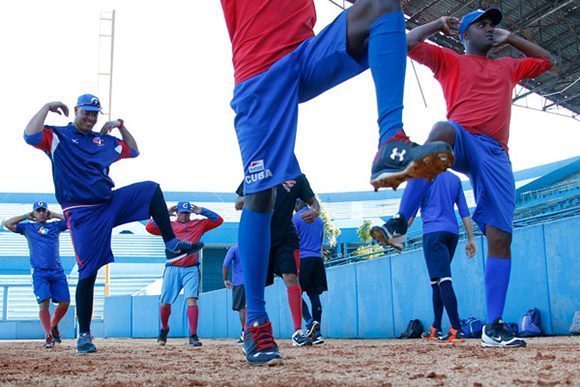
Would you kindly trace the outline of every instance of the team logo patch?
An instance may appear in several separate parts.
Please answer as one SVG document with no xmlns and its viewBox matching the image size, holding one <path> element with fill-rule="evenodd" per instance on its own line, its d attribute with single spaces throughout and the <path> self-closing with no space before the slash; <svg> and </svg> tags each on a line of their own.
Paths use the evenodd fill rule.
<svg viewBox="0 0 580 387">
<path fill-rule="evenodd" d="M 38 233 L 42 235 L 46 235 L 48 234 L 48 230 L 43 226 L 42 226 L 38 229 Z"/>
<path fill-rule="evenodd" d="M 262 160 L 251 161 L 249 168 L 248 167 L 248 172 L 251 174 L 259 172 L 264 170 L 264 161 Z"/>
<path fill-rule="evenodd" d="M 102 146 L 104 145 L 104 141 L 103 138 L 99 137 L 95 137 L 94 136 L 93 141 L 97 146 Z"/>
</svg>

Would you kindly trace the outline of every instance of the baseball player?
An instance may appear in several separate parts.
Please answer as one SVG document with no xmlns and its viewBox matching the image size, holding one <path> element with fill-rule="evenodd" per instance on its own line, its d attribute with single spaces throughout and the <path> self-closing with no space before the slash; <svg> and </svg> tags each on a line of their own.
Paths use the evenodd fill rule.
<svg viewBox="0 0 580 387">
<path fill-rule="evenodd" d="M 237 343 L 243 343 L 244 332 L 246 319 L 246 302 L 243 278 L 243 271 L 238 246 L 236 245 L 229 248 L 224 259 L 222 270 L 224 284 L 227 289 L 232 289 L 232 296 L 233 300 L 232 305 L 232 309 L 238 312 L 242 329 L 241 335 Z M 228 278 L 230 267 L 232 268 L 231 282 Z"/>
<path fill-rule="evenodd" d="M 509 332 L 501 318 L 504 309 L 511 268 L 511 256 L 512 224 L 515 205 L 515 187 L 511 164 L 508 153 L 508 141 L 512 90 L 520 80 L 538 76 L 552 68 L 553 60 L 548 51 L 504 29 L 496 27 L 502 19 L 502 12 L 494 7 L 486 10 L 477 10 L 466 14 L 460 21 L 451 17 L 444 17 L 414 29 L 407 34 L 409 57 L 430 68 L 442 86 L 447 105 L 447 121 L 435 123 L 427 141 L 444 141 L 453 147 L 455 158 L 453 169 L 469 176 L 477 205 L 472 217 L 487 238 L 488 256 L 485 268 L 485 280 L 488 320 L 490 324 L 484 326 L 481 345 L 487 347 L 521 347 L 527 344 Z M 375 227 L 372 231 L 373 237 L 381 242 L 401 247 L 405 237 L 408 219 L 430 185 L 427 181 L 418 179 L 410 182 L 406 190 L 412 192 L 401 203 L 399 212 L 382 227 Z M 458 33 L 467 53 L 463 55 L 422 41 L 435 32 L 450 33 L 458 27 Z M 506 44 L 512 46 L 527 56 L 524 60 L 505 57 L 496 59 L 488 58 L 491 48 Z"/>
<path fill-rule="evenodd" d="M 82 353 L 96 352 L 96 348 L 92 341 L 90 326 L 93 307 L 94 286 L 99 268 L 114 261 L 111 249 L 111 236 L 113 227 L 123 224 L 153 217 L 161 231 L 168 261 L 177 260 L 202 248 L 203 244 L 191 244 L 177 240 L 172 230 L 163 194 L 158 184 L 150 181 L 137 183 L 115 190 L 113 181 L 108 175 L 111 164 L 124 158 L 137 157 L 139 153 L 136 141 L 126 127 L 122 119 L 106 122 L 99 132 L 93 131 L 101 109 L 100 101 L 95 95 L 85 94 L 78 98 L 73 122 L 61 127 L 44 124 L 49 112 L 68 115 L 69 108 L 62 102 L 48 102 L 31 119 L 24 131 L 24 138 L 27 143 L 43 151 L 51 161 L 56 197 L 64 212 L 71 235 L 79 272 L 79 280 L 76 291 L 76 304 L 80 335 L 77 342 L 77 352 Z M 114 128 L 118 130 L 122 139 L 109 135 Z"/>
<path fill-rule="evenodd" d="M 194 347 L 203 346 L 197 335 L 199 309 L 198 305 L 200 276 L 198 252 L 194 252 L 180 259 L 166 264 L 163 276 L 163 282 L 160 300 L 160 311 L 161 327 L 158 339 L 158 343 L 163 346 L 166 344 L 169 331 L 168 321 L 171 313 L 171 306 L 175 301 L 183 288 L 187 305 L 187 316 L 190 328 L 189 339 L 189 344 Z M 177 213 L 177 220 L 170 222 L 174 232 L 179 239 L 192 244 L 199 244 L 202 236 L 207 232 L 220 226 L 223 222 L 222 217 L 209 209 L 196 206 L 186 201 L 180 201 L 177 205 L 168 209 L 170 216 Z M 152 218 L 145 228 L 150 234 L 161 235 L 161 230 Z M 203 219 L 191 219 L 191 213 L 205 218 Z"/>
<path fill-rule="evenodd" d="M 54 348 L 55 343 L 61 343 L 61 339 L 58 324 L 67 311 L 70 303 L 70 297 L 67 279 L 60 260 L 59 249 L 59 234 L 67 230 L 67 224 L 62 215 L 48 210 L 46 202 L 37 200 L 33 205 L 33 211 L 20 216 L 13 217 L 5 220 L 4 227 L 13 232 L 21 234 L 26 237 L 29 246 L 33 288 L 39 307 L 39 313 L 40 321 L 45 333 L 45 348 Z M 57 304 L 52 321 L 50 315 L 49 306 L 51 300 Z M 54 218 L 58 221 L 48 222 Z"/>
</svg>

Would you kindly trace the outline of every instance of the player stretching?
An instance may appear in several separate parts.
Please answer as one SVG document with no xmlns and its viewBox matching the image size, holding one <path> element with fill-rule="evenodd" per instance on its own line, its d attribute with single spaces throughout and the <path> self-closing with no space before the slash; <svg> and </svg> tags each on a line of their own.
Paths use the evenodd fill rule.
<svg viewBox="0 0 580 387">
<path fill-rule="evenodd" d="M 163 276 L 163 282 L 160 300 L 160 309 L 161 327 L 158 339 L 159 345 L 166 345 L 169 329 L 168 323 L 171 312 L 171 306 L 177 298 L 183 288 L 187 305 L 187 316 L 190 329 L 189 344 L 196 347 L 202 345 L 197 335 L 197 331 L 199 311 L 198 304 L 200 275 L 198 253 L 193 253 L 166 265 Z M 179 239 L 190 243 L 198 244 L 205 233 L 221 225 L 224 221 L 219 215 L 205 208 L 199 207 L 188 202 L 182 201 L 168 210 L 170 216 L 177 213 L 177 220 L 170 222 L 174 232 Z M 153 219 L 145 226 L 148 232 L 155 235 L 161 235 L 161 231 Z M 191 219 L 191 213 L 205 217 L 205 219 Z"/>
<path fill-rule="evenodd" d="M 460 179 L 451 172 L 446 171 L 437 176 L 430 189 L 425 192 L 420 204 L 423 227 L 423 251 L 431 283 L 434 320 L 428 333 L 422 337 L 432 340 L 440 340 L 448 342 L 463 342 L 464 338 L 461 329 L 456 296 L 452 285 L 451 264 L 456 248 L 458 240 L 458 228 L 454 210 L 456 204 L 467 234 L 466 253 L 469 258 L 474 257 L 476 250 L 469 211 L 462 188 Z M 444 308 L 447 313 L 451 326 L 446 335 L 441 334 L 441 321 Z M 409 219 L 409 228 L 412 223 L 418 210 L 417 206 Z M 413 193 L 406 189 L 401 200 L 406 200 L 405 196 Z"/>
<path fill-rule="evenodd" d="M 241 335 L 237 343 L 243 343 L 244 339 L 244 332 L 246 321 L 246 302 L 243 278 L 243 270 L 238 248 L 237 244 L 229 248 L 224 259 L 222 270 L 224 284 L 227 289 L 232 289 L 232 309 L 238 312 L 242 329 Z M 231 281 L 228 280 L 228 276 L 231 265 L 232 269 L 232 274 Z"/>
<path fill-rule="evenodd" d="M 8 219 L 4 222 L 4 226 L 11 231 L 24 235 L 27 239 L 30 251 L 30 263 L 32 270 L 32 280 L 34 293 L 39 305 L 39 313 L 40 321 L 45 333 L 45 348 L 53 348 L 56 343 L 61 343 L 61 337 L 58 328 L 58 324 L 66 312 L 70 303 L 70 295 L 66 276 L 60 261 L 59 248 L 59 234 L 67 230 L 67 225 L 62 215 L 49 211 L 44 201 L 38 201 L 33 204 L 33 211 L 26 214 Z M 52 321 L 50 315 L 49 306 L 51 298 L 57 305 Z M 59 219 L 54 222 L 47 222 L 52 219 Z"/>
<path fill-rule="evenodd" d="M 304 214 L 306 221 L 311 222 L 317 218 L 320 210 L 320 206 L 305 175 L 301 174 L 294 179 L 278 185 L 276 193 L 276 200 L 271 223 L 271 242 L 266 285 L 271 285 L 274 281 L 274 274 L 282 277 L 287 288 L 288 300 L 293 322 L 294 330 L 292 337 L 292 346 L 303 346 L 312 345 L 312 340 L 302 331 L 302 291 L 298 277 L 300 261 L 299 254 L 299 242 L 298 235 L 292 221 L 295 204 L 297 199 L 301 199 L 313 208 Z M 239 196 L 236 205 L 236 209 L 242 209 L 242 205 L 245 205 L 245 197 L 242 198 L 242 184 L 236 192 Z"/>
<path fill-rule="evenodd" d="M 477 205 L 473 218 L 487 238 L 488 254 L 485 270 L 485 281 L 488 324 L 483 328 L 482 345 L 488 347 L 514 347 L 525 346 L 525 342 L 509 333 L 501 318 L 503 312 L 509 281 L 511 262 L 512 223 L 515 206 L 515 185 L 507 147 L 508 141 L 512 90 L 520 80 L 538 76 L 552 68 L 552 57 L 547 51 L 537 45 L 496 26 L 503 19 L 499 9 L 492 8 L 485 11 L 477 10 L 464 16 L 459 26 L 459 34 L 467 55 L 461 55 L 451 50 L 423 42 L 427 37 L 439 31 L 449 34 L 457 25 L 457 20 L 446 16 L 410 31 L 407 36 L 410 57 L 430 68 L 442 86 L 447 104 L 447 121 L 435 123 L 427 141 L 443 141 L 453 146 L 455 161 L 452 168 L 469 176 Z M 410 182 L 407 188 L 411 193 L 401 203 L 399 213 L 382 227 L 372 229 L 373 237 L 379 241 L 401 247 L 407 227 L 407 221 L 430 184 L 418 179 Z M 507 58 L 489 59 L 488 54 L 492 47 L 509 44 L 529 57 L 522 59 Z"/>
<path fill-rule="evenodd" d="M 379 131 L 379 149 L 372 165 L 371 182 L 376 189 L 383 187 L 397 187 L 399 183 L 411 177 L 432 177 L 448 167 L 452 160 L 452 150 L 447 143 L 433 143 L 423 146 L 413 146 L 402 130 L 402 107 L 406 60 L 405 20 L 398 0 L 359 0 L 317 35 L 313 32 L 316 16 L 313 0 L 221 0 L 225 18 L 232 44 L 235 79 L 234 95 L 231 105 L 236 114 L 235 127 L 243 161 L 245 204 L 239 227 L 239 247 L 243 262 L 247 302 L 247 333 L 245 342 L 246 358 L 250 364 L 280 364 L 281 356 L 273 339 L 264 301 L 264 285 L 267 273 L 270 242 L 270 224 L 278 185 L 301 174 L 294 152 L 299 104 L 315 97 L 370 67 L 376 88 Z"/>
<path fill-rule="evenodd" d="M 312 219 L 309 215 L 312 210 L 301 200 L 297 200 L 295 208 L 296 213 L 293 217 L 292 221 L 297 231 L 300 243 L 300 274 L 299 278 L 302 291 L 306 293 L 310 300 L 312 308 L 312 313 L 310 314 L 306 303 L 302 300 L 303 316 L 307 324 L 307 328 L 306 335 L 312 339 L 313 344 L 322 344 L 324 341 L 321 331 L 322 306 L 319 295 L 328 289 L 325 269 L 322 254 L 322 245 L 324 233 L 324 222 L 318 217 Z"/>
<path fill-rule="evenodd" d="M 63 209 L 71 235 L 79 272 L 79 279 L 76 291 L 76 304 L 80 335 L 77 342 L 77 352 L 84 353 L 96 351 L 90 332 L 90 326 L 93 308 L 94 286 L 99 268 L 114 261 L 111 246 L 112 227 L 153 217 L 161 230 L 166 249 L 166 256 L 169 261 L 175 260 L 202 248 L 202 244 L 189 244 L 178 240 L 172 230 L 163 194 L 158 184 L 150 181 L 137 183 L 115 190 L 113 181 L 108 175 L 110 165 L 120 159 L 135 157 L 139 154 L 137 144 L 121 119 L 107 122 L 99 133 L 92 130 L 97 122 L 101 106 L 98 98 L 88 93 L 78 97 L 74 121 L 62 127 L 44 125 L 48 113 L 52 112 L 68 116 L 69 108 L 61 102 L 51 102 L 44 105 L 28 124 L 24 132 L 24 138 L 27 143 L 45 152 L 51 161 L 56 197 Z M 122 141 L 108 134 L 116 128 L 122 136 Z"/>
</svg>

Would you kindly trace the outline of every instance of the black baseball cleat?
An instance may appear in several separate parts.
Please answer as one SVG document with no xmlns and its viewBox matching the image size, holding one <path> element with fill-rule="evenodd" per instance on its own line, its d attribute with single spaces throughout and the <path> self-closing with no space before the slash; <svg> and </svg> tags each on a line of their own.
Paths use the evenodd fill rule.
<svg viewBox="0 0 580 387">
<path fill-rule="evenodd" d="M 291 338 L 293 347 L 294 346 L 300 347 L 303 346 L 308 346 L 312 345 L 312 339 L 305 334 L 302 330 L 303 329 L 298 329 L 300 330 L 295 331 Z"/>
<path fill-rule="evenodd" d="M 180 241 L 177 245 L 174 250 L 165 249 L 166 261 L 168 263 L 172 263 L 188 255 L 192 254 L 201 250 L 204 246 L 203 242 L 195 243 L 191 243 Z"/>
<path fill-rule="evenodd" d="M 515 336 L 508 331 L 504 323 L 500 318 L 496 318 L 492 324 L 485 324 L 482 330 L 481 345 L 483 347 L 507 348 L 516 347 L 526 347 L 526 342 L 520 338 Z"/>
<path fill-rule="evenodd" d="M 56 347 L 55 346 L 55 342 L 52 335 L 47 335 L 45 338 L 45 342 L 44 347 L 48 349 Z"/>
<path fill-rule="evenodd" d="M 313 339 L 312 343 L 314 344 L 312 345 L 317 345 L 325 343 L 322 335 L 320 332 L 318 332 Z"/>
<path fill-rule="evenodd" d="M 282 357 L 274 340 L 272 332 L 272 327 L 270 321 L 266 321 L 261 324 L 257 321 L 250 326 L 246 327 L 244 334 L 243 350 L 250 365 L 268 365 L 270 366 L 279 365 L 283 364 Z"/>
<path fill-rule="evenodd" d="M 320 324 L 318 321 L 314 320 L 312 322 L 307 324 L 306 329 L 305 335 L 309 337 L 310 339 L 314 339 L 314 338 L 319 330 Z"/>
<path fill-rule="evenodd" d="M 433 180 L 436 176 L 450 167 L 454 160 L 453 152 L 451 147 L 448 143 L 439 141 L 419 145 L 411 142 L 407 136 L 400 131 L 395 136 L 381 144 L 374 159 L 371 172 L 371 183 L 376 191 L 380 188 L 389 188 L 396 189 L 402 183 L 411 179 L 418 178 L 424 178 L 428 180 Z"/>
<path fill-rule="evenodd" d="M 189 336 L 189 345 L 196 347 L 198 347 L 202 346 L 202 344 L 199 339 L 197 335 L 196 334 Z"/>
<path fill-rule="evenodd" d="M 51 334 L 54 342 L 57 343 L 61 343 L 62 341 L 58 327 L 59 326 L 53 326 L 51 330 Z"/>
<path fill-rule="evenodd" d="M 379 243 L 392 247 L 400 253 L 403 248 L 404 243 L 406 240 L 406 235 L 408 227 L 407 221 L 403 215 L 398 213 L 392 217 L 382 226 L 375 226 L 371 228 L 370 233 L 373 239 L 374 239 Z"/>
<path fill-rule="evenodd" d="M 160 332 L 157 341 L 158 344 L 162 346 L 165 346 L 166 344 L 169 331 L 169 329 L 160 329 Z"/>
</svg>

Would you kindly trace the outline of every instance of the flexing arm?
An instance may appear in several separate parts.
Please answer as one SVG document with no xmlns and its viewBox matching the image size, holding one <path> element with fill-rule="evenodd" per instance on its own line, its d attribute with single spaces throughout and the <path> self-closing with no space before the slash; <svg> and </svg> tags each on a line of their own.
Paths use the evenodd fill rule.
<svg viewBox="0 0 580 387">
<path fill-rule="evenodd" d="M 61 102 L 51 102 L 44 105 L 32 118 L 27 125 L 25 129 L 25 134 L 29 136 L 36 134 L 42 131 L 44 127 L 44 123 L 49 112 L 53 112 L 59 114 L 63 114 L 68 117 L 69 111 L 67 106 Z"/>
<path fill-rule="evenodd" d="M 459 21 L 457 18 L 444 16 L 436 20 L 413 29 L 407 33 L 407 47 L 409 51 L 416 47 L 420 43 L 435 33 L 441 32 L 449 36 L 457 30 Z"/>
<path fill-rule="evenodd" d="M 101 134 L 109 134 L 114 128 L 118 128 L 119 132 L 121 135 L 122 139 L 127 145 L 132 150 L 138 155 L 139 151 L 136 141 L 132 135 L 125 126 L 123 120 L 119 119 L 118 120 L 112 121 L 106 123 L 101 130 Z"/>
<path fill-rule="evenodd" d="M 33 216 L 32 212 L 18 216 L 17 216 L 7 219 L 3 222 L 3 226 L 7 229 L 13 232 L 17 232 L 17 224 L 25 220 L 33 220 Z"/>
<path fill-rule="evenodd" d="M 462 218 L 462 221 L 464 225 L 468 238 L 466 246 L 466 254 L 468 258 L 472 258 L 475 256 L 477 249 L 475 244 L 471 220 L 469 216 L 467 216 Z"/>
<path fill-rule="evenodd" d="M 528 57 L 543 58 L 547 59 L 553 66 L 557 60 L 546 50 L 540 46 L 514 34 L 504 29 L 495 28 L 494 32 L 495 36 L 495 41 L 494 46 L 498 46 L 504 44 L 509 44 L 523 53 Z"/>
</svg>

